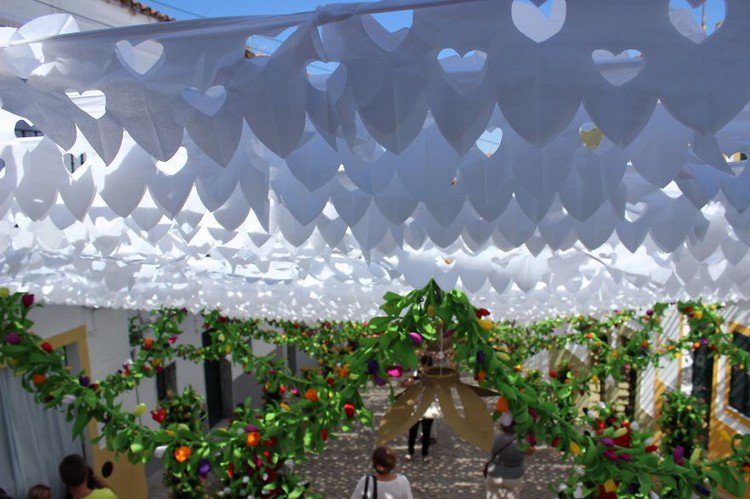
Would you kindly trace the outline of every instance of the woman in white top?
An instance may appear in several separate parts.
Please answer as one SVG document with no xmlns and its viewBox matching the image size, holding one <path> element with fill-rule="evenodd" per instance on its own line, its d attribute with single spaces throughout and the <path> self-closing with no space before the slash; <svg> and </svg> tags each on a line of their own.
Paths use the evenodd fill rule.
<svg viewBox="0 0 750 499">
<path fill-rule="evenodd" d="M 376 473 L 375 475 L 366 475 L 361 478 L 351 496 L 351 499 L 413 499 L 410 485 L 408 480 L 404 475 L 391 473 L 396 465 L 396 455 L 391 449 L 385 446 L 376 447 L 372 455 L 372 463 Z"/>
</svg>

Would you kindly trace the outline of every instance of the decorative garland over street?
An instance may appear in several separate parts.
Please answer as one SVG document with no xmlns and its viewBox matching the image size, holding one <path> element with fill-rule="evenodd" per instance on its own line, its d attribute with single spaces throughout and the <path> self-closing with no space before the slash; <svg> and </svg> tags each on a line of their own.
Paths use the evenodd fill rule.
<svg viewBox="0 0 750 499">
<path fill-rule="evenodd" d="M 489 311 L 475 308 L 462 292 L 442 292 L 433 281 L 424 288 L 402 295 L 387 293 L 382 314 L 365 324 L 321 323 L 314 326 L 284 321 L 230 319 L 215 311 L 204 314 L 204 326 L 213 340 L 207 348 L 179 343 L 186 310 L 164 309 L 152 312 L 149 322 L 132 321 L 130 335 L 139 348 L 132 361 L 102 380 L 93 380 L 85 373 L 68 373 L 61 353 L 33 333 L 28 314 L 34 304 L 33 295 L 0 293 L 0 361 L 15 371 L 26 388 L 48 407 L 63 406 L 74 423 L 74 432 L 79 435 L 91 419 L 103 423 L 101 436 L 108 448 L 138 463 L 162 457 L 166 472 L 178 480 L 184 494 L 201 493 L 203 480 L 212 473 L 222 481 L 225 495 L 301 497 L 308 487 L 286 464 L 320 451 L 334 431 L 350 431 L 356 421 L 369 425 L 373 414 L 364 406 L 360 394 L 369 382 L 388 387 L 393 395 L 401 374 L 417 367 L 418 352 L 441 343 L 459 371 L 473 373 L 480 386 L 500 392 L 494 417 L 514 418 L 518 434 L 531 446 L 547 442 L 571 457 L 578 466 L 560 490 L 571 497 L 612 497 L 654 493 L 662 497 L 689 497 L 693 493 L 714 496 L 717 485 L 740 497 L 744 492 L 746 477 L 743 470 L 750 468 L 750 435 L 731 436 L 732 456 L 707 461 L 699 448 L 687 457 L 679 446 L 670 453 L 658 451 L 649 432 L 603 408 L 582 413 L 575 408 L 573 395 L 585 390 L 594 377 L 619 379 L 629 369 L 642 368 L 702 347 L 735 363 L 747 365 L 750 355 L 732 344 L 732 336 L 721 331 L 720 307 L 693 302 L 675 305 L 687 318 L 689 333 L 681 340 L 664 340 L 661 322 L 668 305 L 658 304 L 644 314 L 623 310 L 599 319 L 588 317 L 557 318 L 529 325 L 491 322 Z M 267 395 L 264 409 L 253 408 L 249 400 L 236 409 L 228 425 L 205 434 L 198 426 L 181 422 L 168 408 L 122 407 L 117 398 L 179 357 L 198 363 L 228 357 L 264 384 Z M 560 349 L 574 345 L 586 345 L 595 359 L 590 370 L 576 374 L 568 365 L 555 366 L 546 382 L 538 372 L 524 371 L 523 361 L 548 347 Z M 298 377 L 273 358 L 253 355 L 251 339 L 295 345 L 316 358 L 322 367 Z M 605 339 L 615 329 L 629 338 L 623 346 L 612 347 Z M 140 425 L 137 418 L 148 411 L 161 426 L 156 430 Z"/>
</svg>

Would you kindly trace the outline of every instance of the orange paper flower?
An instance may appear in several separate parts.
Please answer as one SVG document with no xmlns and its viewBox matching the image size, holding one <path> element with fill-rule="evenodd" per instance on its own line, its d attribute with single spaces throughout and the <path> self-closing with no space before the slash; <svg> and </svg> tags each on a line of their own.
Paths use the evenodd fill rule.
<svg viewBox="0 0 750 499">
<path fill-rule="evenodd" d="M 247 445 L 253 447 L 257 446 L 260 442 L 260 433 L 256 431 L 247 434 Z"/>
<path fill-rule="evenodd" d="M 33 383 L 38 386 L 42 384 L 46 381 L 46 376 L 43 374 L 33 374 L 32 379 Z"/>
<path fill-rule="evenodd" d="M 192 453 L 192 448 L 185 446 L 180 446 L 174 451 L 174 456 L 177 461 L 181 463 L 189 459 Z"/>
<path fill-rule="evenodd" d="M 509 410 L 509 406 L 508 401 L 505 397 L 501 397 L 497 400 L 496 407 L 496 411 L 499 413 L 503 413 L 508 411 Z"/>
<path fill-rule="evenodd" d="M 319 400 L 318 393 L 313 388 L 309 388 L 306 392 L 304 396 L 304 398 L 312 402 L 316 402 Z"/>
</svg>

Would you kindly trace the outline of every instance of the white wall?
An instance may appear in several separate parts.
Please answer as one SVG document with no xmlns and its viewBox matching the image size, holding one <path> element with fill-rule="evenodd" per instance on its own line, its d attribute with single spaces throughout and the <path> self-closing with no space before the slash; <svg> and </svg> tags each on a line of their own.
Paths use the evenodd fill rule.
<svg viewBox="0 0 750 499">
<path fill-rule="evenodd" d="M 88 347 L 91 366 L 90 377 L 95 380 L 117 371 L 131 355 L 128 334 L 129 317 L 139 314 L 133 311 L 109 309 L 95 309 L 79 306 L 47 305 L 40 308 L 35 308 L 29 316 L 34 323 L 34 332 L 45 338 L 82 326 L 86 326 Z M 205 396 L 205 382 L 202 364 L 197 365 L 191 362 L 179 359 L 176 362 L 178 392 L 183 390 L 191 384 L 200 394 Z M 143 379 L 137 390 L 122 396 L 123 408 L 127 410 L 142 402 L 146 404 L 150 410 L 157 406 L 156 378 Z M 201 317 L 189 316 L 183 324 L 183 333 L 178 340 L 179 344 L 191 344 L 201 346 Z M 147 412 L 141 419 L 143 424 L 153 427 L 158 426 Z"/>
<path fill-rule="evenodd" d="M 81 30 L 100 29 L 108 27 L 159 22 L 154 18 L 124 7 L 120 5 L 119 1 L 112 2 L 108 0 L 46 0 L 42 2 L 34 0 L 0 0 L 0 25 L 19 27 L 34 18 L 45 15 L 62 13 L 74 15 Z"/>
</svg>

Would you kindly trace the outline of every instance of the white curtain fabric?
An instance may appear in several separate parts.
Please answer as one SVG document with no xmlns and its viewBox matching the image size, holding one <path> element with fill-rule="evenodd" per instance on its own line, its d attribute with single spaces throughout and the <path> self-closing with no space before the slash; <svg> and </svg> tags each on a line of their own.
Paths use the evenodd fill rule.
<svg viewBox="0 0 750 499">
<path fill-rule="evenodd" d="M 71 440 L 72 424 L 66 422 L 64 416 L 54 409 L 46 410 L 34 401 L 34 397 L 23 389 L 19 380 L 7 369 L 0 369 L 0 459 L 0 486 L 17 499 L 24 499 L 29 488 L 37 484 L 44 484 L 52 487 L 54 499 L 64 497 L 64 487 L 59 478 L 58 466 L 63 457 L 72 453 L 82 454 L 81 440 Z"/>
</svg>

